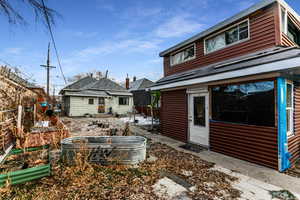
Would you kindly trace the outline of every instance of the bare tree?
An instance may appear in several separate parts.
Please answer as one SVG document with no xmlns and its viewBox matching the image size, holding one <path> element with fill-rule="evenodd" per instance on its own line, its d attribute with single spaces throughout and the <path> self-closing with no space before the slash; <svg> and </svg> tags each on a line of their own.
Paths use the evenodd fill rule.
<svg viewBox="0 0 300 200">
<path fill-rule="evenodd" d="M 48 22 L 48 20 L 50 24 L 54 24 L 54 18 L 59 15 L 56 11 L 50 8 L 45 5 L 44 0 L 15 0 L 15 2 L 20 2 L 24 4 L 25 5 L 23 6 L 28 5 L 33 9 L 33 13 L 35 14 L 36 21 L 42 21 L 46 26 Z M 14 24 L 27 24 L 26 20 L 24 18 L 16 8 L 12 5 L 11 0 L 0 0 L 0 13 L 4 14 L 8 19 L 9 23 Z"/>
</svg>

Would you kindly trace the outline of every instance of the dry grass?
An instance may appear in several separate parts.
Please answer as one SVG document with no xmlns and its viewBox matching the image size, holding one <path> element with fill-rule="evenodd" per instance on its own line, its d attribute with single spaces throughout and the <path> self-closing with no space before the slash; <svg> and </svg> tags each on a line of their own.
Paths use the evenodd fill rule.
<svg viewBox="0 0 300 200">
<path fill-rule="evenodd" d="M 45 150 L 40 150 L 31 152 L 27 152 L 15 155 L 12 155 L 7 158 L 6 159 L 4 163 L 0 165 L 0 173 L 4 173 L 11 172 L 23 169 L 25 169 L 42 165 L 46 164 L 49 162 L 48 155 L 48 150 L 44 149 Z"/>
<path fill-rule="evenodd" d="M 159 159 L 155 162 L 145 162 L 140 164 L 138 168 L 134 168 L 126 166 L 108 166 L 92 165 L 86 162 L 85 158 L 79 154 L 75 166 L 67 166 L 62 163 L 56 163 L 53 167 L 53 176 L 25 184 L 3 189 L 0 194 L 0 199 L 12 199 L 16 200 L 27 199 L 56 199 L 104 199 L 117 200 L 121 199 L 144 200 L 160 199 L 152 192 L 152 186 L 159 180 L 162 171 L 174 174 L 182 178 L 197 187 L 196 192 L 188 194 L 195 199 L 234 199 L 239 197 L 239 191 L 232 188 L 231 183 L 235 179 L 221 172 L 210 170 L 213 165 L 194 156 L 180 152 L 165 145 L 156 143 L 152 145 L 148 152 Z M 182 174 L 182 170 L 192 171 L 192 176 L 186 176 Z"/>
</svg>

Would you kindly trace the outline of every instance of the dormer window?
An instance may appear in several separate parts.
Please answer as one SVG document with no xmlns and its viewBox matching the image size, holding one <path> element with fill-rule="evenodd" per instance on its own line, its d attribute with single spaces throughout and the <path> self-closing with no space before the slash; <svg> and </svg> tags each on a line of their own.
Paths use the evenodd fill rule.
<svg viewBox="0 0 300 200">
<path fill-rule="evenodd" d="M 187 61 L 191 60 L 195 58 L 195 44 L 193 44 L 193 45 L 182 50 L 178 52 L 177 53 L 170 56 L 170 62 L 171 66 L 186 62 Z"/>
<path fill-rule="evenodd" d="M 281 26 L 282 32 L 286 34 L 290 40 L 294 42 L 295 43 L 300 46 L 300 27 L 296 26 L 289 17 L 287 12 L 288 11 L 282 8 L 281 13 Z"/>
<path fill-rule="evenodd" d="M 290 40 L 292 40 L 292 41 L 300 46 L 300 31 L 289 19 L 288 22 L 288 29 L 287 34 Z"/>
<path fill-rule="evenodd" d="M 218 33 L 214 36 L 210 38 L 205 40 L 205 53 L 210 53 L 221 49 L 226 47 L 249 39 L 249 20 L 247 20 L 240 23 L 229 28 Z"/>
</svg>

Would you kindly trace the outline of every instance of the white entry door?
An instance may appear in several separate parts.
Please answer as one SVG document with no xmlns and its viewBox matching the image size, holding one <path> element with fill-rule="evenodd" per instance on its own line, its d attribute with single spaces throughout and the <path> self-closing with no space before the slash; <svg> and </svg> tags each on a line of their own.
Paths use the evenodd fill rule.
<svg viewBox="0 0 300 200">
<path fill-rule="evenodd" d="M 209 128 L 208 101 L 209 103 L 208 93 L 198 93 L 196 94 L 189 94 L 189 142 L 209 147 Z"/>
</svg>

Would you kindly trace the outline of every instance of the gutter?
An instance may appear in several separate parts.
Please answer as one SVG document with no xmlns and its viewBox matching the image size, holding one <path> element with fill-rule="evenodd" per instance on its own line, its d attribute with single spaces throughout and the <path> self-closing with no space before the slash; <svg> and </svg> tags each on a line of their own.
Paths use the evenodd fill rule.
<svg viewBox="0 0 300 200">
<path fill-rule="evenodd" d="M 292 69 L 295 68 L 299 68 L 300 70 L 300 57 L 295 57 L 293 58 L 269 63 L 246 68 L 237 70 L 220 73 L 202 77 L 186 80 L 171 83 L 163 85 L 154 86 L 149 88 L 151 90 L 160 90 L 180 87 L 192 85 L 197 84 L 207 83 L 209 82 L 222 80 L 241 77 L 246 76 L 259 74 L 271 72 L 275 72 Z"/>
</svg>

